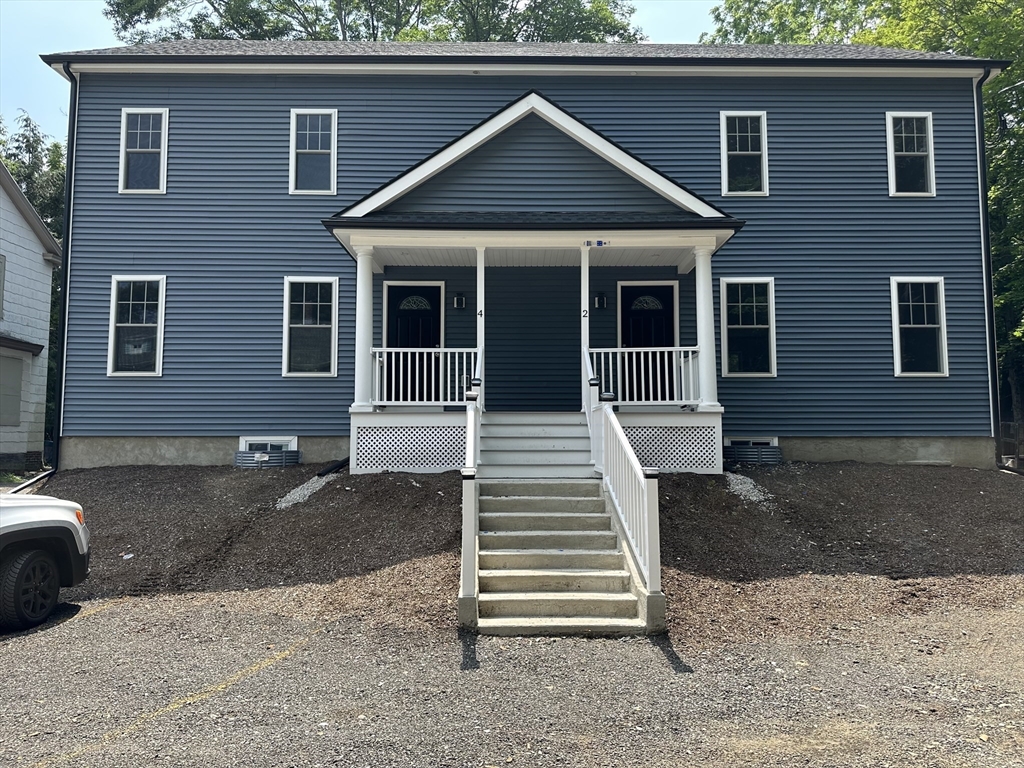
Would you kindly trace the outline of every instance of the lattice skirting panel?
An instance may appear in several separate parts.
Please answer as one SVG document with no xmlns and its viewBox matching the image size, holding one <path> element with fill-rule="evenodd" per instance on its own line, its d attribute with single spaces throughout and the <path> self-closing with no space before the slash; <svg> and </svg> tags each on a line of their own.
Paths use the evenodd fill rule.
<svg viewBox="0 0 1024 768">
<path fill-rule="evenodd" d="M 370 472 L 384 470 L 422 472 L 445 471 L 463 466 L 465 455 L 466 427 L 437 425 L 439 426 L 359 426 L 356 431 L 353 461 L 355 471 Z"/>
<path fill-rule="evenodd" d="M 695 426 L 623 426 L 624 431 L 642 465 L 646 467 L 654 467 L 667 471 L 683 471 L 712 473 L 721 471 L 722 451 L 719 429 L 711 425 Z"/>
</svg>

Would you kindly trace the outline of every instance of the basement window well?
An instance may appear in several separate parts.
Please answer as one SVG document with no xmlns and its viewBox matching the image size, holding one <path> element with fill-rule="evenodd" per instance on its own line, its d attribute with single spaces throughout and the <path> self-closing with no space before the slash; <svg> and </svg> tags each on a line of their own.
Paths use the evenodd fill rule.
<svg viewBox="0 0 1024 768">
<path fill-rule="evenodd" d="M 276 451 L 297 450 L 297 436 L 243 436 L 239 438 L 239 451 L 260 451 L 265 452 Z"/>
</svg>

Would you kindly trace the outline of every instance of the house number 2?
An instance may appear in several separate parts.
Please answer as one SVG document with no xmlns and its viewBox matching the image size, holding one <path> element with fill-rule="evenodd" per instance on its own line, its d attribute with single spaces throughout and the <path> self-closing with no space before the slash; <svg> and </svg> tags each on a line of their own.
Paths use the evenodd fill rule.
<svg viewBox="0 0 1024 768">
<path fill-rule="evenodd" d="M 582 310 L 582 316 L 583 318 L 587 318 L 588 316 L 588 311 L 589 310 L 586 309 Z"/>
</svg>

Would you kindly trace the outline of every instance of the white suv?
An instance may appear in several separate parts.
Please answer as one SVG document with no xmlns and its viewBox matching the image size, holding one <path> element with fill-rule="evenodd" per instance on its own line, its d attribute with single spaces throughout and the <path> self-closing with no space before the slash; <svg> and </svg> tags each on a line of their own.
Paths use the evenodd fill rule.
<svg viewBox="0 0 1024 768">
<path fill-rule="evenodd" d="M 0 494 L 0 630 L 24 629 L 44 622 L 58 603 L 59 588 L 77 585 L 85 579 L 89 570 L 89 531 L 85 524 L 81 506 L 73 502 L 40 495 Z"/>
</svg>

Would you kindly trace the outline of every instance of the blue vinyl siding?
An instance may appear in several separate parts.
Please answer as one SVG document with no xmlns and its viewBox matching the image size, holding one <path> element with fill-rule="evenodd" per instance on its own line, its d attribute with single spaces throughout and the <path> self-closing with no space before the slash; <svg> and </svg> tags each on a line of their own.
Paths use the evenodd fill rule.
<svg viewBox="0 0 1024 768">
<path fill-rule="evenodd" d="M 978 190 L 972 90 L 970 80 L 821 78 L 317 77 L 206 75 L 109 75 L 82 75 L 72 228 L 70 310 L 64 435 L 230 435 L 259 432 L 311 435 L 347 434 L 352 388 L 354 269 L 351 259 L 320 224 L 460 135 L 533 87 L 649 164 L 748 224 L 713 259 L 716 291 L 719 276 L 775 277 L 779 376 L 774 379 L 719 379 L 727 434 L 818 435 L 990 435 Z M 167 274 L 163 377 L 113 380 L 105 375 L 111 274 Z M 281 378 L 282 295 L 284 275 L 340 276 L 338 378 Z M 893 377 L 889 275 L 944 276 L 951 376 L 938 380 Z M 289 111 L 293 108 L 339 109 L 337 196 L 288 196 Z M 117 178 L 121 107 L 169 108 L 167 194 L 117 195 Z M 888 196 L 884 114 L 888 110 L 933 112 L 937 198 L 893 199 Z M 719 110 L 766 110 L 771 197 L 720 197 Z M 516 142 L 527 161 L 486 165 L 500 176 L 489 186 L 470 184 L 444 204 L 483 211 L 523 207 L 522 190 L 536 186 L 526 129 Z M 627 200 L 613 183 L 590 195 L 585 205 L 604 211 Z M 482 178 L 473 158 L 457 175 L 464 181 Z M 538 132 L 536 154 L 550 153 L 553 143 Z M 453 311 L 448 309 L 448 344 L 455 344 Z M 472 270 L 450 279 L 472 286 Z M 684 319 L 693 294 L 681 289 Z"/>
<path fill-rule="evenodd" d="M 531 114 L 389 206 L 388 212 L 427 211 L 586 211 L 590 210 L 679 211 L 678 207 L 618 169 L 539 117 Z M 495 194 L 495 184 L 509 178 L 529 179 L 529 183 L 503 186 L 500 194 Z"/>
</svg>

